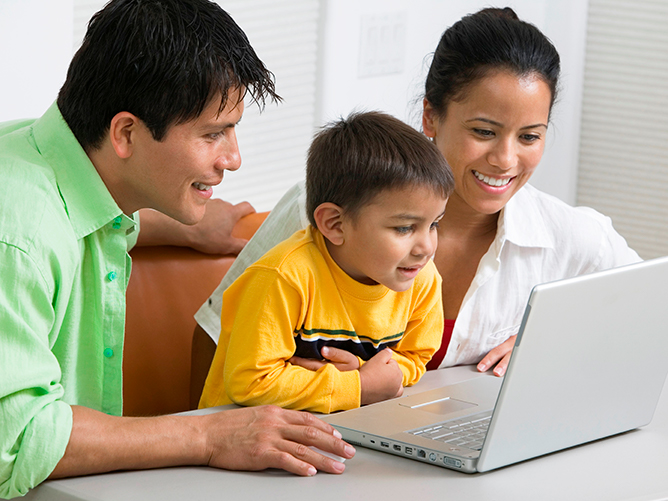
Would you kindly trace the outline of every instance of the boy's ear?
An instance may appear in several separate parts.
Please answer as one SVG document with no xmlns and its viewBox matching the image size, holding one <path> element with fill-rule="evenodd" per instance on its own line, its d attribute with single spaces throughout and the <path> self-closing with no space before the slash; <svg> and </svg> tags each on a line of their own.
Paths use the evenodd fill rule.
<svg viewBox="0 0 668 501">
<path fill-rule="evenodd" d="M 342 225 L 343 210 L 338 205 L 328 202 L 326 202 L 319 205 L 314 212 L 314 218 L 318 229 L 332 244 L 337 245 L 343 244 L 345 240 Z"/>
<path fill-rule="evenodd" d="M 129 158 L 132 154 L 136 139 L 137 129 L 140 125 L 139 120 L 136 116 L 128 112 L 120 112 L 113 117 L 110 123 L 109 135 L 112 146 L 119 158 L 125 159 Z"/>
<path fill-rule="evenodd" d="M 433 139 L 436 135 L 438 123 L 438 117 L 436 112 L 432 106 L 425 97 L 423 100 L 422 128 L 425 135 L 429 138 Z"/>
</svg>

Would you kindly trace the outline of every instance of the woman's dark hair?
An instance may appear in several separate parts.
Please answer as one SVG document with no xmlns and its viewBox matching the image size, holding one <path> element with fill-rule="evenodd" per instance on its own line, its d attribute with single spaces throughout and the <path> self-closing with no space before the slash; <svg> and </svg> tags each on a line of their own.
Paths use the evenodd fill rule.
<svg viewBox="0 0 668 501">
<path fill-rule="evenodd" d="M 225 108 L 230 92 L 239 89 L 249 93 L 262 109 L 267 98 L 281 100 L 275 92 L 274 77 L 257 56 L 244 33 L 231 17 L 216 4 L 207 0 L 113 0 L 91 18 L 82 46 L 70 64 L 66 81 L 60 91 L 57 103 L 63 116 L 84 149 L 95 149 L 99 147 L 114 115 L 123 111 L 130 112 L 142 120 L 157 141 L 162 140 L 169 126 L 197 118 L 215 97 L 221 96 L 220 111 Z"/>
<path fill-rule="evenodd" d="M 536 75 L 547 84 L 551 92 L 550 110 L 556 98 L 560 66 L 560 59 L 557 51 L 547 37 L 531 24 L 520 20 L 511 8 L 488 8 L 464 17 L 444 32 L 434 54 L 425 87 L 425 97 L 439 116 L 444 117 L 450 101 L 464 98 L 470 85 L 495 70 L 508 70 L 519 76 Z"/>
<path fill-rule="evenodd" d="M 450 168 L 437 147 L 422 134 L 400 120 L 380 112 L 352 113 L 347 119 L 341 119 L 326 126 L 316 135 L 308 151 L 306 171 L 306 207 L 310 222 L 315 227 L 314 212 L 321 203 L 330 202 L 336 204 L 354 219 L 358 211 L 383 190 L 401 188 L 409 186 L 427 186 L 444 198 L 448 198 L 454 188 L 454 179 Z"/>
</svg>

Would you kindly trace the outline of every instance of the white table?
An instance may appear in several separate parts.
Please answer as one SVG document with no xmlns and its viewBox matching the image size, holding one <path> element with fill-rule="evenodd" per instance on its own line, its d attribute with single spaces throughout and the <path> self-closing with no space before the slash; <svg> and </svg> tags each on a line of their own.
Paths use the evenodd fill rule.
<svg viewBox="0 0 668 501">
<path fill-rule="evenodd" d="M 652 422 L 644 428 L 483 474 L 470 475 L 358 447 L 356 457 L 346 462 L 346 472 L 342 475 L 319 474 L 310 478 L 302 478 L 278 471 L 250 472 L 232 472 L 203 467 L 183 467 L 134 472 L 122 472 L 45 482 L 23 499 L 56 501 L 75 500 L 104 501 L 189 500 L 247 499 L 258 500 L 385 500 L 532 500 L 632 500 L 639 501 L 668 499 L 668 391 L 665 387 Z M 416 387 L 408 389 L 407 394 L 476 377 L 477 373 L 469 366 L 428 372 Z"/>
</svg>

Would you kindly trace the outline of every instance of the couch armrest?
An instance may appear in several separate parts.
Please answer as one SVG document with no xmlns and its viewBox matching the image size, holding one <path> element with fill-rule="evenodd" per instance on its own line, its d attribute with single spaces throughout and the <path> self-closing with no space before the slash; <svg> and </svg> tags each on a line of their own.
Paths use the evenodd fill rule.
<svg viewBox="0 0 668 501">
<path fill-rule="evenodd" d="M 124 415 L 134 416 L 163 414 L 184 411 L 190 409 L 190 372 L 192 337 L 195 326 L 194 314 L 218 285 L 234 260 L 234 256 L 217 256 L 204 254 L 189 248 L 166 246 L 135 247 L 131 252 L 133 261 L 131 278 L 128 285 L 123 370 Z M 265 212 L 251 214 L 241 219 L 234 228 L 233 235 L 242 238 L 250 238 L 269 213 Z"/>
</svg>

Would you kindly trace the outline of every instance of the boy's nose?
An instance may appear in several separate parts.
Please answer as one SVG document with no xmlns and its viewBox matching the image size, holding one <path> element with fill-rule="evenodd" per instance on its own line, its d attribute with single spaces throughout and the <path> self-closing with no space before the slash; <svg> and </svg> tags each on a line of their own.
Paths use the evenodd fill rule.
<svg viewBox="0 0 668 501">
<path fill-rule="evenodd" d="M 427 231 L 418 241 L 414 247 L 413 251 L 413 255 L 418 256 L 431 256 L 435 253 L 437 242 L 437 235 L 433 234 L 435 232 Z"/>
</svg>

